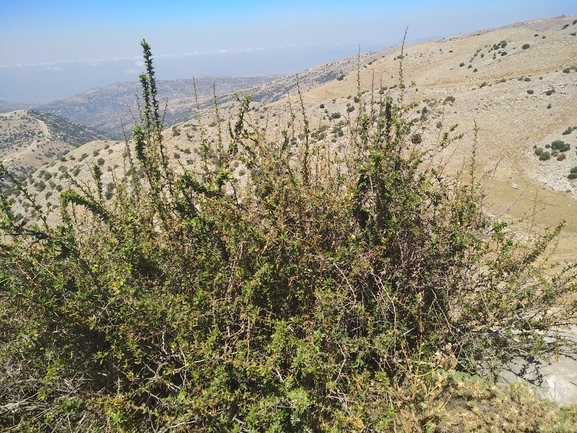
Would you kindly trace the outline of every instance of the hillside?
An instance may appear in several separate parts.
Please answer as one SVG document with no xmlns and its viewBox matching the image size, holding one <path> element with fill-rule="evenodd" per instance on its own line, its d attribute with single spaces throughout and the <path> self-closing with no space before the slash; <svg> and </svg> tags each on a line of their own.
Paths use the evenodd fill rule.
<svg viewBox="0 0 577 433">
<path fill-rule="evenodd" d="M 250 94 L 253 101 L 263 104 L 271 103 L 287 97 L 287 95 L 296 95 L 299 87 L 301 92 L 306 92 L 335 80 L 340 81 L 348 74 L 354 71 L 359 67 L 366 68 L 368 65 L 387 54 L 394 52 L 395 48 L 390 48 L 386 50 L 372 51 L 323 64 L 306 70 L 299 73 L 276 79 L 274 81 L 250 88 L 243 92 L 245 94 Z M 227 94 L 217 97 L 218 104 L 225 104 L 236 101 L 234 94 Z M 200 106 L 206 109 L 211 109 L 210 105 L 206 103 Z"/>
<path fill-rule="evenodd" d="M 559 250 L 560 257 L 572 258 L 577 240 L 577 183 L 567 178 L 571 169 L 577 165 L 577 131 L 565 133 L 577 125 L 577 43 L 575 17 L 568 16 L 528 22 L 405 46 L 403 64 L 404 102 L 419 102 L 412 115 L 423 126 L 422 143 L 435 142 L 443 129 L 456 123 L 465 135 L 460 146 L 443 156 L 453 171 L 459 169 L 471 154 L 475 123 L 479 129 L 477 137 L 477 161 L 479 170 L 490 175 L 486 180 L 489 210 L 493 215 L 506 217 L 514 225 L 535 215 L 537 223 L 552 226 L 564 219 L 568 222 Z M 340 146 L 345 144 L 359 107 L 388 96 L 399 98 L 400 46 L 314 67 L 298 75 L 303 102 L 310 122 L 313 138 L 317 145 Z M 174 163 L 190 168 L 197 166 L 201 133 L 208 141 L 217 142 L 219 132 L 226 137 L 228 119 L 236 114 L 237 105 L 232 94 L 219 97 L 219 123 L 209 100 L 205 103 L 200 124 L 195 117 L 165 130 L 166 143 Z M 282 78 L 249 90 L 253 98 L 248 121 L 265 130 L 271 140 L 277 138 L 297 108 L 296 76 Z M 87 179 L 90 162 L 99 160 L 105 170 L 104 180 L 111 183 L 113 169 L 123 167 L 124 143 L 95 142 L 71 152 L 66 161 L 54 165 L 45 171 L 67 170 L 80 179 Z M 539 160 L 534 148 L 546 148 L 556 140 L 563 140 L 571 148 L 545 161 Z M 363 96 L 355 98 L 359 82 Z M 362 67 L 357 75 L 357 63 Z"/>
<path fill-rule="evenodd" d="M 34 111 L 27 111 L 22 110 L 5 113 L 0 113 L 0 157 L 4 162 L 5 167 L 18 177 L 23 176 L 40 166 L 53 160 L 72 149 L 94 140 L 108 138 L 105 134 L 56 115 Z"/>
</svg>

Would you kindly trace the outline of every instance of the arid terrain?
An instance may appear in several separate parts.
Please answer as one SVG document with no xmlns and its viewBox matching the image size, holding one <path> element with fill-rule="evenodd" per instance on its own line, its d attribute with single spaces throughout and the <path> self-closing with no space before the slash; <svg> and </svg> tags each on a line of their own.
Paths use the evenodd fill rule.
<svg viewBox="0 0 577 433">
<path fill-rule="evenodd" d="M 318 145 L 337 146 L 347 140 L 347 130 L 361 107 L 388 96 L 403 99 L 405 103 L 418 103 L 411 113 L 422 126 L 423 144 L 436 142 L 442 130 L 456 123 L 464 138 L 442 155 L 444 163 L 454 172 L 469 163 L 475 142 L 477 168 L 486 185 L 488 211 L 497 218 L 507 218 L 511 227 L 528 225 L 554 226 L 564 219 L 567 223 L 557 253 L 561 259 L 574 258 L 577 239 L 577 181 L 567 178 L 577 163 L 577 117 L 577 16 L 564 16 L 514 24 L 503 28 L 491 29 L 405 46 L 401 63 L 401 46 L 355 56 L 316 67 L 295 76 L 279 78 L 246 90 L 252 97 L 249 121 L 274 139 L 290 120 L 291 114 L 300 112 L 297 85 L 312 129 L 311 137 Z M 167 129 L 164 136 L 173 162 L 191 168 L 197 163 L 201 133 L 210 141 L 216 142 L 219 132 L 226 137 L 229 119 L 233 118 L 238 108 L 233 93 L 218 96 L 219 122 L 209 97 L 202 102 L 200 114 Z M 104 170 L 104 180 L 112 191 L 113 175 L 122 177 L 124 142 L 99 140 L 84 144 L 37 171 L 29 180 L 30 184 L 38 184 L 42 177 L 69 183 L 61 173 L 65 171 L 78 180 L 88 180 L 90 163 L 97 162 Z M 39 202 L 57 206 L 56 195 L 48 188 L 39 193 Z M 549 148 L 556 139 L 565 142 L 570 148 L 559 152 Z M 548 160 L 541 160 L 535 152 L 537 148 L 554 153 Z M 184 104 L 191 113 L 190 95 L 182 95 Z"/>
<path fill-rule="evenodd" d="M 0 113 L 0 157 L 4 161 L 4 165 L 16 176 L 21 177 L 33 171 L 41 165 L 51 162 L 61 155 L 81 145 L 95 140 L 108 138 L 105 134 L 88 127 L 58 116 L 35 111 L 19 110 L 6 113 Z"/>
<path fill-rule="evenodd" d="M 399 34 L 399 45 L 326 63 L 292 76 L 237 79 L 162 82 L 157 93 L 151 46 L 143 39 L 142 101 L 133 103 L 132 125 L 124 118 L 135 83 L 91 90 L 45 106 L 57 114 L 0 102 L 11 111 L 0 114 L 1 199 L 0 348 L 0 427 L 12 431 L 437 431 L 575 431 L 577 417 L 577 15 L 565 15 L 416 43 Z"/>
</svg>

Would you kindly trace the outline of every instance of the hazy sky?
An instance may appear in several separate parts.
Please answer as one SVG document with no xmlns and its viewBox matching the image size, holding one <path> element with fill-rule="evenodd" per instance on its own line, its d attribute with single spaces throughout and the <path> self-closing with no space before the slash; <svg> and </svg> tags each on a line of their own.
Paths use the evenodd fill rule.
<svg viewBox="0 0 577 433">
<path fill-rule="evenodd" d="M 417 41 L 510 24 L 519 21 L 577 13 L 577 0 L 310 0 L 306 1 L 248 0 L 239 1 L 115 0 L 0 0 L 0 100 L 33 103 L 62 99 L 93 87 L 101 87 L 114 82 L 135 81 L 142 70 L 140 41 L 144 38 L 151 44 L 158 79 L 173 79 L 215 75 L 239 76 L 294 73 L 325 62 L 355 55 L 360 44 L 362 51 L 386 48 L 400 43 L 406 26 L 409 26 L 408 41 Z"/>
</svg>

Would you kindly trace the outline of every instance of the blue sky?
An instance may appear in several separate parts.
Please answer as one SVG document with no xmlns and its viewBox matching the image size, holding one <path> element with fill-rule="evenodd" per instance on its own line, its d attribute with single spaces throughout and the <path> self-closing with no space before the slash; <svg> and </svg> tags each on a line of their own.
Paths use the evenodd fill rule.
<svg viewBox="0 0 577 433">
<path fill-rule="evenodd" d="M 158 79 L 188 78 L 209 75 L 235 75 L 290 74 L 329 61 L 356 54 L 359 44 L 363 51 L 386 48 L 401 42 L 405 27 L 409 26 L 408 42 L 448 36 L 458 33 L 505 25 L 524 20 L 577 13 L 577 2 L 573 0 L 401 0 L 262 1 L 258 0 L 233 1 L 119 0 L 80 1 L 50 0 L 0 0 L 0 100 L 31 103 L 61 99 L 94 87 L 101 87 L 114 82 L 135 81 L 142 69 L 140 43 L 144 37 L 152 46 Z"/>
</svg>

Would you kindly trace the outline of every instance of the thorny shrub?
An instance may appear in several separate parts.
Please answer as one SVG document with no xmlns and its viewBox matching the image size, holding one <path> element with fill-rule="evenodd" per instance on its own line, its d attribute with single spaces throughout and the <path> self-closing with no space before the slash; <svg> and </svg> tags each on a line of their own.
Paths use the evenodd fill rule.
<svg viewBox="0 0 577 433">
<path fill-rule="evenodd" d="M 150 46 L 143 40 L 146 73 L 141 75 L 142 109 L 126 152 L 126 178 L 116 180 L 113 197 L 104 197 L 99 165 L 93 165 L 94 185 L 61 193 L 61 222 L 51 226 L 41 212 L 36 223 L 16 220 L 6 194 L 1 196 L 0 335 L 0 428 L 22 431 L 382 431 L 393 428 L 410 413 L 417 420 L 411 429 L 428 428 L 440 415 L 422 412 L 427 398 L 451 385 L 447 378 L 432 395 L 427 385 L 441 368 L 491 377 L 497 367 L 518 354 L 538 354 L 552 349 L 545 332 L 574 318 L 576 305 L 565 305 L 566 294 L 576 289 L 574 265 L 550 267 L 546 257 L 561 226 L 522 243 L 500 222 L 491 220 L 483 211 L 483 198 L 472 157 L 469 171 L 452 177 L 428 160 L 459 137 L 452 126 L 435 144 L 413 139 L 418 129 L 410 118 L 411 105 L 403 105 L 402 68 L 398 100 L 384 94 L 375 102 L 370 91 L 359 101 L 356 119 L 349 120 L 350 138 L 345 148 L 332 147 L 327 140 L 310 140 L 309 122 L 301 99 L 300 132 L 290 123 L 276 142 L 268 142 L 260 129 L 250 127 L 248 97 L 239 98 L 239 113 L 229 127 L 229 141 L 220 140 L 214 149 L 206 139 L 201 140 L 199 170 L 181 171 L 170 165 L 163 139 Z M 232 168 L 241 165 L 247 169 L 244 178 L 234 178 Z M 21 185 L 22 192 L 33 203 L 35 198 Z"/>
</svg>

